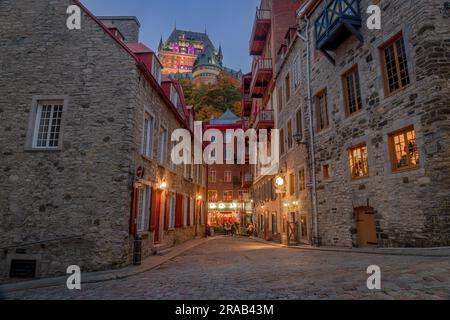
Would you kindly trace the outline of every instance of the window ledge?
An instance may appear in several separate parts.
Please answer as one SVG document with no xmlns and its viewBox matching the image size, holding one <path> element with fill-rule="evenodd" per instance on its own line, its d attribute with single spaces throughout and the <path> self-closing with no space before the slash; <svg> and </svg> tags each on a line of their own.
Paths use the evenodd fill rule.
<svg viewBox="0 0 450 320">
<path fill-rule="evenodd" d="M 25 152 L 32 153 L 55 153 L 62 152 L 62 148 L 29 148 L 25 148 Z"/>
<path fill-rule="evenodd" d="M 402 169 L 395 170 L 391 170 L 391 174 L 395 175 L 398 174 L 407 173 L 417 171 L 418 171 L 422 168 L 420 166 L 416 166 L 414 167 L 410 167 Z"/>
<path fill-rule="evenodd" d="M 383 100 L 380 101 L 382 101 L 393 99 L 399 94 L 405 91 L 409 91 L 409 90 L 412 86 L 412 82 L 409 83 L 409 84 L 405 86 L 400 89 L 397 89 L 397 90 L 390 93 L 387 93 L 385 92 Z"/>
</svg>

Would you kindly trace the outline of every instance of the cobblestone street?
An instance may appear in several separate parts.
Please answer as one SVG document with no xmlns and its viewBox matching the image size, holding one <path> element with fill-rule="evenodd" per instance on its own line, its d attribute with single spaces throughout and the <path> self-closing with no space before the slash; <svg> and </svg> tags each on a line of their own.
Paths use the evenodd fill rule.
<svg viewBox="0 0 450 320">
<path fill-rule="evenodd" d="M 420 257 L 331 252 L 279 248 L 247 239 L 227 238 L 218 238 L 193 249 L 152 271 L 126 279 L 83 285 L 81 291 L 68 291 L 65 286 L 18 292 L 5 296 L 9 299 L 419 299 L 450 299 L 450 262 L 448 257 Z M 371 265 L 379 265 L 382 271 L 382 290 L 373 292 L 366 288 L 366 268 Z"/>
</svg>

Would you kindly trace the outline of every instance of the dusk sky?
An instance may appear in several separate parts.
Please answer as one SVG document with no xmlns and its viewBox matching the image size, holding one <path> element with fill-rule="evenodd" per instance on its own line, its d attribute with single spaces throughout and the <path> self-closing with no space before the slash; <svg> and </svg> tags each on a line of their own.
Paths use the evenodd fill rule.
<svg viewBox="0 0 450 320">
<path fill-rule="evenodd" d="M 82 0 L 88 9 L 96 15 L 101 16 L 106 15 L 137 16 L 141 24 L 140 41 L 156 51 L 161 35 L 165 41 L 173 29 L 175 21 L 178 29 L 202 32 L 207 28 L 208 35 L 217 47 L 221 44 L 224 54 L 224 64 L 228 67 L 246 72 L 250 71 L 250 59 L 248 49 L 250 36 L 256 8 L 261 0 L 138 0 Z"/>
</svg>

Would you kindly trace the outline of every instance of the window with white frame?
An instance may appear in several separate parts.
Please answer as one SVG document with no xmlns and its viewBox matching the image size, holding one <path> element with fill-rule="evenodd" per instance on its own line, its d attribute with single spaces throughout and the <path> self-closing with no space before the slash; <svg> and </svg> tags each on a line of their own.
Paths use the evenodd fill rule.
<svg viewBox="0 0 450 320">
<path fill-rule="evenodd" d="M 64 101 L 54 101 L 52 102 L 38 102 L 37 108 L 34 132 L 33 137 L 32 147 L 38 149 L 55 149 L 60 147 L 61 141 L 61 126 Z"/>
<path fill-rule="evenodd" d="M 168 134 L 167 129 L 162 126 L 161 125 L 159 134 L 160 138 L 160 145 L 159 152 L 160 150 L 159 157 L 159 164 L 163 166 L 164 165 L 166 164 L 167 156 L 167 146 Z"/>
<path fill-rule="evenodd" d="M 146 157 L 151 158 L 153 157 L 153 153 L 154 133 L 154 117 L 148 113 L 145 113 L 144 121 L 143 140 L 142 151 L 142 155 Z"/>
<path fill-rule="evenodd" d="M 139 232 L 143 232 L 149 229 L 150 208 L 151 194 L 151 190 L 148 186 L 140 190 L 139 195 L 139 207 L 137 221 L 137 231 Z"/>
<path fill-rule="evenodd" d="M 212 183 L 216 183 L 216 171 L 210 171 L 209 181 Z"/>
<path fill-rule="evenodd" d="M 224 182 L 230 183 L 231 181 L 232 183 L 232 172 L 230 171 L 225 171 L 224 174 Z"/>
<path fill-rule="evenodd" d="M 178 171 L 177 170 L 177 166 L 173 161 L 171 153 L 169 156 L 170 156 L 170 169 L 174 172 Z M 176 144 L 175 142 L 171 142 L 171 150 L 173 150 Z"/>
<path fill-rule="evenodd" d="M 169 206 L 169 229 L 173 229 L 175 227 L 175 223 L 176 197 L 175 193 L 170 193 Z"/>
</svg>

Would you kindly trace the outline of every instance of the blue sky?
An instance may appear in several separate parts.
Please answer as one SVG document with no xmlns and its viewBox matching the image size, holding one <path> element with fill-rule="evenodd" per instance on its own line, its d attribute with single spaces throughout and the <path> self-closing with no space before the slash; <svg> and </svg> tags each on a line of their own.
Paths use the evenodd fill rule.
<svg viewBox="0 0 450 320">
<path fill-rule="evenodd" d="M 221 43 L 224 54 L 224 64 L 229 67 L 242 70 L 247 73 L 250 68 L 250 60 L 248 46 L 256 8 L 261 0 L 82 0 L 88 9 L 96 15 L 120 15 L 125 16 L 130 15 L 137 16 L 141 24 L 140 40 L 153 49 L 157 49 L 160 37 L 167 38 L 173 29 L 176 20 L 177 28 L 201 32 L 205 31 L 205 25 L 212 41 L 218 47 Z"/>
</svg>

